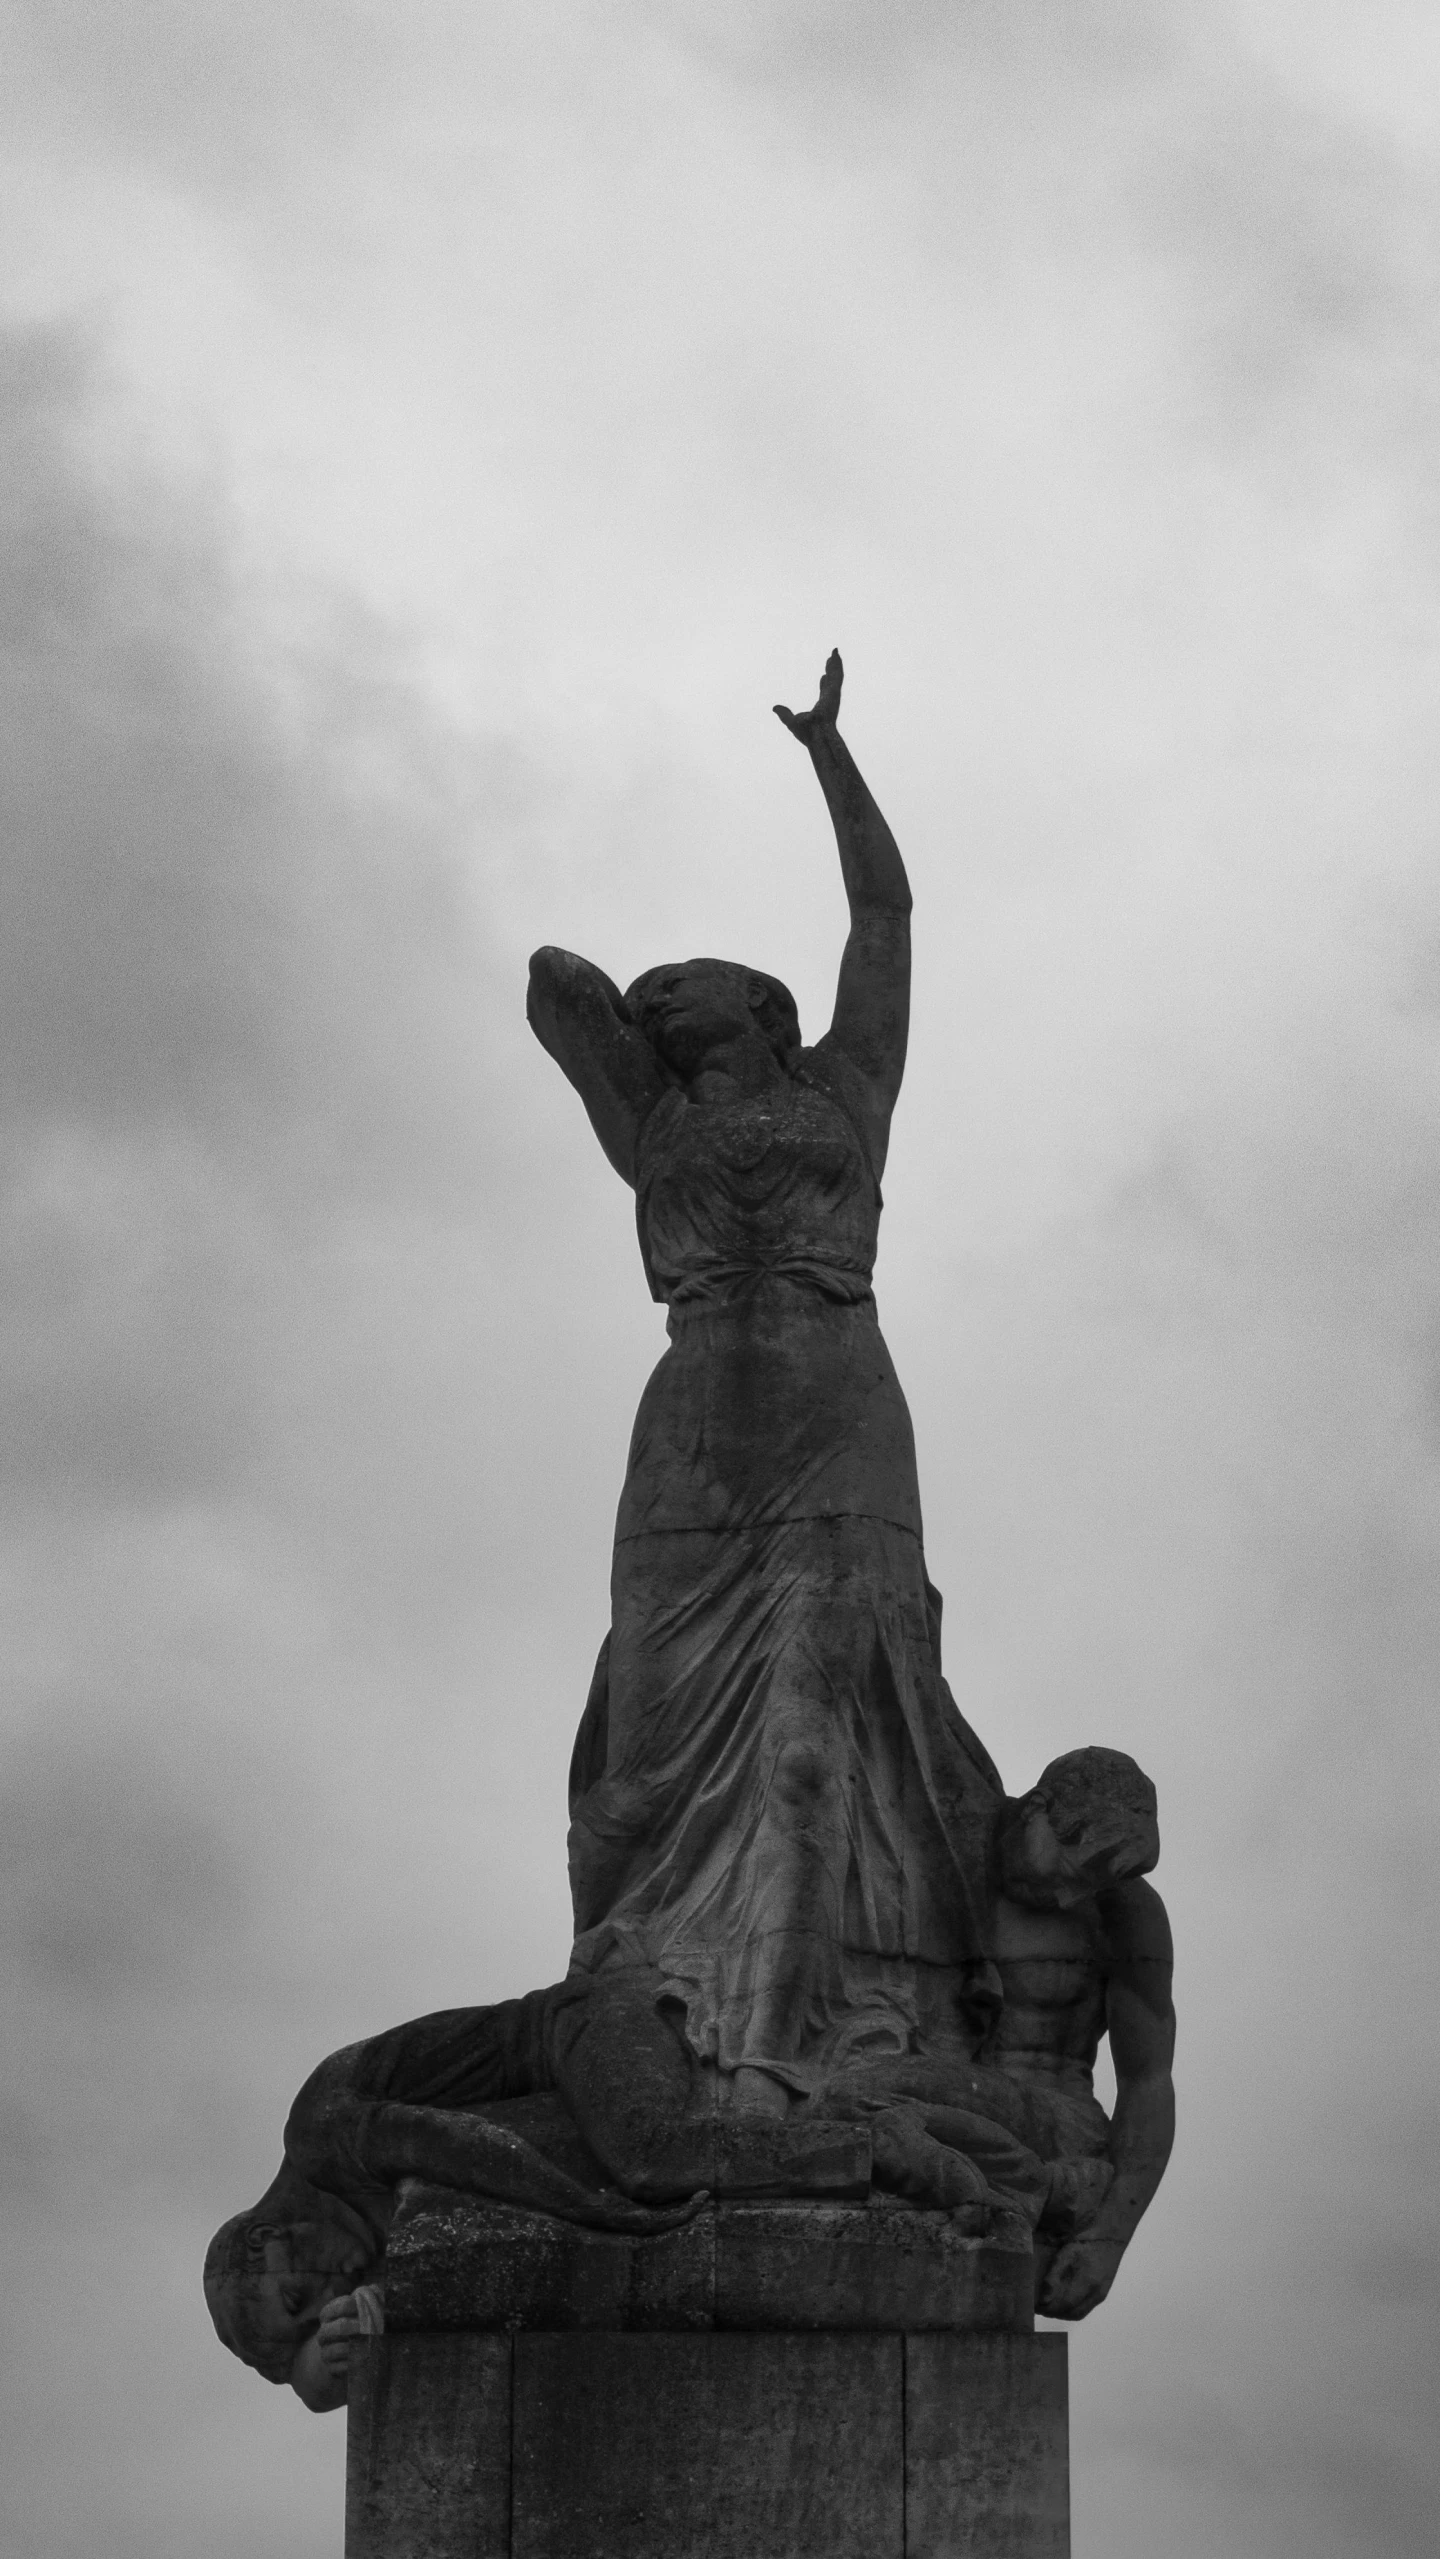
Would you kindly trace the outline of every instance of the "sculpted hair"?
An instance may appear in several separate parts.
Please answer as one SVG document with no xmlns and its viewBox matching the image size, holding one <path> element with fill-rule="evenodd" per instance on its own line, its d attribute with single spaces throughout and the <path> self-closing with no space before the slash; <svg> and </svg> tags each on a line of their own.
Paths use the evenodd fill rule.
<svg viewBox="0 0 1440 2559">
<path fill-rule="evenodd" d="M 1045 1767 L 1034 1790 L 1044 1801 L 1059 1835 L 1085 1826 L 1115 1832 L 1133 1829 L 1147 1840 L 1145 1863 L 1134 1871 L 1145 1872 L 1158 1861 L 1158 1799 L 1153 1782 L 1127 1753 L 1092 1745 L 1063 1755 Z M 1153 1853 L 1149 1853 L 1149 1839 L 1153 1838 Z"/>
<path fill-rule="evenodd" d="M 789 989 L 781 982 L 763 973 L 747 970 L 748 977 L 763 989 L 763 1000 L 756 1010 L 758 1020 L 777 1055 L 788 1066 L 792 1064 L 802 1045 L 802 1039 L 797 1004 Z"/>
<path fill-rule="evenodd" d="M 203 2276 L 206 2303 L 220 2341 L 243 2362 L 274 2383 L 288 2382 L 296 2348 L 293 2343 L 282 2345 L 262 2338 L 256 2328 L 257 2297 L 263 2268 L 263 2249 L 258 2255 L 253 2241 L 260 2229 L 274 2224 L 251 2213 L 234 2216 L 213 2235 L 206 2253 Z"/>
</svg>

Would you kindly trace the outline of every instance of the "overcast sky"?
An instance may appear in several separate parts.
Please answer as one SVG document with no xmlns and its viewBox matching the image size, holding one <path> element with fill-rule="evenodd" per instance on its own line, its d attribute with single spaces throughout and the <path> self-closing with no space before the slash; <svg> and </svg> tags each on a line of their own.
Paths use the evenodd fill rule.
<svg viewBox="0 0 1440 2559">
<path fill-rule="evenodd" d="M 34 1 L 5 9 L 0 667 L 4 691 L 0 1559 L 7 1628 L 4 1789 L 7 2559 L 326 2559 L 340 2551 L 344 2434 L 223 2355 L 199 2297 L 205 2238 L 267 2183 L 290 2094 L 322 2052 L 414 2012 L 533 1987 L 565 1967 L 564 1766 L 605 1617 L 610 1534 L 634 1400 L 662 1343 L 623 1191 L 522 1016 L 527 951 L 558 940 L 626 980 L 660 959 L 717 950 L 786 977 L 818 1036 L 845 927 L 829 827 L 806 760 L 770 715 L 845 651 L 847 734 L 908 856 L 919 922 L 915 1041 L 888 1174 L 879 1306 L 913 1410 L 951 1683 L 1017 1791 L 1062 1748 L 1121 1745 L 1156 1777 L 1179 1962 L 1181 2138 L 1115 2293 L 1071 2343 L 1077 2559 L 1419 2559 L 1433 2548 L 1437 2312 L 1434 1695 L 1440 1666 L 1440 503 L 1440 17 L 1420 0 L 603 0 Z"/>
</svg>

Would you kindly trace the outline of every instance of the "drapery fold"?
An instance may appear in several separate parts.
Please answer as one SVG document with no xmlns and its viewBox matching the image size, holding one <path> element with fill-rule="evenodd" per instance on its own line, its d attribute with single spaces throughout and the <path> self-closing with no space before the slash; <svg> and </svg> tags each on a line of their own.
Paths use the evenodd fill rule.
<svg viewBox="0 0 1440 2559">
<path fill-rule="evenodd" d="M 880 1197 L 848 1093 L 846 1060 L 822 1044 L 779 1091 L 707 1108 L 667 1094 L 642 1133 L 637 1196 L 647 1271 L 670 1306 L 670 1344 L 641 1396 L 617 1521 L 610 1635 L 577 1745 L 570 1850 L 577 1972 L 644 1967 L 660 1995 L 682 2005 L 691 2049 L 724 2076 L 752 2067 L 803 2094 L 854 2051 L 913 2051 L 936 2019 L 954 2026 L 962 1979 L 988 1952 L 980 1898 L 999 1779 L 940 1678 L 937 1599 L 926 1578 L 911 1420 L 869 1295 Z"/>
</svg>

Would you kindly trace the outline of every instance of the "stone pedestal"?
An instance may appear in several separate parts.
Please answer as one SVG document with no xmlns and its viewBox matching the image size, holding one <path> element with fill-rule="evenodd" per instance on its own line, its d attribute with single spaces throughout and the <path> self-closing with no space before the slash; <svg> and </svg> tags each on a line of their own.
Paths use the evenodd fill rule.
<svg viewBox="0 0 1440 2559">
<path fill-rule="evenodd" d="M 1029 2238 L 1019 2225 L 968 2238 L 945 2216 L 890 2207 L 720 2206 L 658 2240 L 607 2237 L 421 2187 L 405 2195 L 387 2258 L 387 2335 L 355 2351 L 350 2392 L 346 2559 L 1069 2559 L 1065 2339 L 1032 2333 Z"/>
</svg>

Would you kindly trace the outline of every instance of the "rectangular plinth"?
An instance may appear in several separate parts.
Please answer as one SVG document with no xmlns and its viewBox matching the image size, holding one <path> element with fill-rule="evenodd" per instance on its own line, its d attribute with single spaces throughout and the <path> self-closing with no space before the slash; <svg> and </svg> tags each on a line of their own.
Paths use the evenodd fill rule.
<svg viewBox="0 0 1440 2559">
<path fill-rule="evenodd" d="M 906 2338 L 906 2559 L 1067 2559 L 1070 2549 L 1068 2439 L 1067 2339 L 1054 2333 L 1031 2337 L 926 2335 Z"/>
<path fill-rule="evenodd" d="M 385 2335 L 353 2353 L 345 2559 L 1069 2559 L 1064 2338 L 1004 2334 L 786 2333 L 762 2332 Z"/>
<path fill-rule="evenodd" d="M 445 2189 L 409 2184 L 403 2190 L 387 2244 L 385 2278 L 387 2326 L 396 2330 L 505 2329 L 683 2330 L 714 2325 L 714 2214 L 708 2209 L 680 2228 L 652 2237 L 604 2233 L 559 2220 L 551 2215 L 490 2203 Z"/>
<path fill-rule="evenodd" d="M 508 2338 L 444 2335 L 375 2339 L 352 2351 L 347 2438 L 345 2559 L 509 2559 L 512 2458 L 512 2355 Z"/>
<path fill-rule="evenodd" d="M 410 2183 L 403 2190 L 389 2237 L 386 2265 L 387 2323 L 396 2330 L 738 2330 L 1031 2331 L 1034 2260 L 1029 2230 L 1018 2215 L 996 2214 L 984 2235 L 968 2234 L 950 2215 L 887 2204 L 764 2203 L 707 2205 L 690 2223 L 655 2236 L 613 2235 L 439 2188 Z"/>
<path fill-rule="evenodd" d="M 729 2330 L 1029 2331 L 1033 2326 L 1031 2234 L 1017 2218 L 983 2239 L 965 2234 L 948 2215 L 886 2207 L 779 2202 L 716 2208 L 714 2325 Z"/>
<path fill-rule="evenodd" d="M 902 2340 L 890 2336 L 766 2335 L 646 2337 L 525 2336 L 515 2341 L 512 2559 L 691 2559 L 831 2559 L 852 2549 L 872 2559 L 903 2559 Z M 842 2445 L 865 2442 L 864 2460 L 843 2457 Z"/>
</svg>

